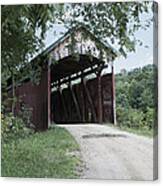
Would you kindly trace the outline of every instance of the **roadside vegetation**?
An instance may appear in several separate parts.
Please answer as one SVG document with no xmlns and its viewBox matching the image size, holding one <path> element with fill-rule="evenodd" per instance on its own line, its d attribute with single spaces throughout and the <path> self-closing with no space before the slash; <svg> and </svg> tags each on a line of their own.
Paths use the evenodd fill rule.
<svg viewBox="0 0 163 186">
<path fill-rule="evenodd" d="M 50 129 L 45 132 L 35 132 L 31 129 L 27 129 L 23 124 L 23 122 L 20 118 L 16 118 L 9 116 L 6 118 L 2 118 L 2 126 L 7 125 L 2 128 L 2 142 L 1 165 L 1 175 L 4 177 L 40 177 L 63 178 L 79 178 L 79 171 L 76 169 L 79 168 L 81 163 L 79 156 L 79 146 L 71 135 L 64 129 L 56 126 Z M 14 121 L 11 123 L 10 121 Z"/>
<path fill-rule="evenodd" d="M 155 66 L 153 65 L 148 65 L 142 68 L 137 68 L 129 72 L 128 72 L 124 70 L 120 73 L 116 75 L 116 106 L 117 120 L 118 126 L 122 129 L 143 135 L 149 136 L 153 136 L 156 131 L 157 127 L 157 109 L 156 111 L 157 105 L 157 71 Z"/>
</svg>

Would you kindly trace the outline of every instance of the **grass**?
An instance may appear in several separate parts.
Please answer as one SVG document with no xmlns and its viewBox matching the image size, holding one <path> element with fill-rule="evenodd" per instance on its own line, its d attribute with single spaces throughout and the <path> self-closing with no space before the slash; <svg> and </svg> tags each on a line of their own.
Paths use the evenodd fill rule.
<svg viewBox="0 0 163 186">
<path fill-rule="evenodd" d="M 80 158 L 73 152 L 77 152 L 79 150 L 79 146 L 71 135 L 63 128 L 57 127 L 52 128 L 45 132 L 36 133 L 31 136 L 30 137 L 6 144 L 2 144 L 2 152 L 1 159 L 2 157 L 1 166 L 1 175 L 4 177 L 36 177 L 67 178 L 78 178 L 79 174 L 75 169 L 81 164 Z"/>
<path fill-rule="evenodd" d="M 128 132 L 142 136 L 149 137 L 149 138 L 153 138 L 154 134 L 154 130 L 150 130 L 145 128 L 139 129 L 131 128 L 124 126 L 121 125 L 119 128 L 119 126 L 115 126 L 111 124 L 107 124 L 108 126 L 119 129 L 120 130 Z"/>
<path fill-rule="evenodd" d="M 149 138 L 153 138 L 154 134 L 154 130 L 151 130 L 144 128 L 139 129 L 131 128 L 124 126 L 121 125 L 120 127 L 118 126 L 116 126 L 112 124 L 108 123 L 107 126 L 119 129 L 120 130 L 128 132 L 142 136 L 149 137 Z"/>
<path fill-rule="evenodd" d="M 143 129 L 144 128 L 140 129 L 138 129 L 123 127 L 121 127 L 120 130 L 122 130 L 135 134 L 142 136 L 149 137 L 149 138 L 153 138 L 154 134 L 153 130 Z"/>
</svg>

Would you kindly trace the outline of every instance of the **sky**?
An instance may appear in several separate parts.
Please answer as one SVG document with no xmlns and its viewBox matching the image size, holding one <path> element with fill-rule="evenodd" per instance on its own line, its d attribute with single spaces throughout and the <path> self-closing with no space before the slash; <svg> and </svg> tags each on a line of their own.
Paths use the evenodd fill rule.
<svg viewBox="0 0 163 186">
<path fill-rule="evenodd" d="M 136 51 L 131 53 L 128 53 L 127 58 L 122 57 L 118 58 L 114 61 L 115 68 L 115 72 L 117 73 L 121 71 L 121 69 L 125 69 L 128 71 L 138 67 L 142 67 L 148 64 L 153 64 L 153 27 L 152 25 L 145 31 L 146 30 L 141 30 L 136 33 L 136 37 L 140 39 L 143 43 L 145 45 L 141 46 L 136 46 Z M 147 46 L 148 46 L 148 48 L 144 47 Z"/>
<path fill-rule="evenodd" d="M 128 53 L 127 58 L 122 57 L 116 58 L 116 60 L 114 62 L 114 67 L 115 73 L 119 73 L 122 69 L 127 69 L 125 70 L 129 71 L 135 68 L 142 67 L 148 64 L 153 64 L 153 24 L 151 24 L 151 26 L 146 30 L 141 29 L 135 33 L 136 38 L 141 40 L 143 42 L 143 46 L 136 46 L 136 51 L 134 52 Z M 45 40 L 45 46 L 47 47 L 53 43 L 63 35 L 66 31 L 66 30 L 63 25 L 54 24 L 54 26 L 47 32 Z M 142 19 L 143 22 L 148 16 L 152 16 L 150 15 L 144 15 L 143 14 Z M 113 47 L 115 46 L 113 45 L 112 45 Z M 55 35 L 54 33 L 55 30 Z M 144 47 L 147 46 L 149 47 Z"/>
</svg>

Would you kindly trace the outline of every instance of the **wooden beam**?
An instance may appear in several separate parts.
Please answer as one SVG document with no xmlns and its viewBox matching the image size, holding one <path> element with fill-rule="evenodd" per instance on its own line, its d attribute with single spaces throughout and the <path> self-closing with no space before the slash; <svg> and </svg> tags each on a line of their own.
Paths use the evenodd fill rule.
<svg viewBox="0 0 163 186">
<path fill-rule="evenodd" d="M 47 92 L 48 90 L 47 97 L 48 111 L 48 128 L 50 126 L 51 122 L 51 71 L 50 64 L 48 64 L 47 71 L 47 87 L 48 85 L 47 90 L 48 88 Z"/>
<path fill-rule="evenodd" d="M 98 84 L 97 82 L 97 84 L 98 88 L 97 86 L 98 96 L 98 122 L 101 123 L 102 123 L 103 110 L 102 105 L 102 96 L 101 81 L 101 74 L 98 74 L 97 79 Z"/>
<path fill-rule="evenodd" d="M 84 90 L 85 90 L 87 96 L 91 109 L 94 121 L 95 123 L 97 121 L 96 112 L 93 102 L 93 101 L 90 94 L 86 84 L 86 79 L 83 79 Z"/>
<path fill-rule="evenodd" d="M 102 64 L 99 64 L 95 73 L 97 77 L 97 88 L 98 102 L 98 106 L 97 110 L 98 116 L 98 123 L 102 123 L 103 119 L 103 108 L 102 95 L 101 78 L 101 74 L 106 65 L 104 63 L 100 63 Z"/>
<path fill-rule="evenodd" d="M 109 66 L 103 63 L 102 63 L 97 66 L 99 67 L 97 67 L 95 72 L 96 76 L 101 75 L 101 73 L 103 70 L 103 69 L 108 67 Z"/>
<path fill-rule="evenodd" d="M 105 65 L 102 64 L 99 68 L 99 66 L 93 69 L 91 68 L 92 69 L 86 72 L 82 72 L 82 75 L 83 77 L 88 75 L 92 73 L 96 73 L 97 75 L 97 72 L 100 72 L 98 71 L 108 67 L 109 66 Z M 79 75 L 78 73 L 77 75 L 68 79 L 62 79 L 64 80 L 60 81 L 60 84 L 68 83 L 70 81 L 77 80 L 75 79 L 81 78 L 81 74 Z M 52 88 L 58 85 L 58 82 L 56 82 L 52 83 L 52 87 L 51 85 Z"/>
<path fill-rule="evenodd" d="M 78 119 L 81 120 L 81 115 L 78 102 L 75 95 L 71 82 L 70 82 L 69 86 L 72 97 L 74 102 L 77 114 L 78 115 Z"/>
<path fill-rule="evenodd" d="M 81 111 L 82 109 L 82 122 L 85 122 L 85 117 L 86 119 L 85 114 L 85 98 L 84 85 L 84 80 L 83 73 L 82 71 L 81 79 L 82 93 L 81 91 L 82 99 L 83 101 L 81 107 L 82 107 Z"/>
<path fill-rule="evenodd" d="M 63 96 L 62 91 L 60 87 L 59 86 L 58 90 L 60 97 L 62 105 L 63 106 L 64 112 L 63 116 L 66 121 L 68 121 L 68 110 L 67 110 L 64 98 L 64 94 Z"/>
<path fill-rule="evenodd" d="M 113 121 L 114 125 L 117 125 L 116 118 L 116 108 L 115 93 L 115 79 L 114 70 L 114 66 L 113 61 L 111 65 L 112 71 L 111 69 L 112 73 L 112 107 L 113 117 Z"/>
</svg>

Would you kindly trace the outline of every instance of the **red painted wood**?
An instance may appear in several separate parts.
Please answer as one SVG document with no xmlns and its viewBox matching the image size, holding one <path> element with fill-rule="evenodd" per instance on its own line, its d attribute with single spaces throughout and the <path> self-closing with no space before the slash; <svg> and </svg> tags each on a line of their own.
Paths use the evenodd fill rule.
<svg viewBox="0 0 163 186">
<path fill-rule="evenodd" d="M 101 81 L 101 76 L 99 73 L 97 77 L 98 91 L 97 89 L 98 93 L 97 96 L 98 94 L 98 122 L 101 123 L 102 123 L 102 114 L 103 116 L 102 112 L 103 114 L 102 101 L 102 96 Z"/>
<path fill-rule="evenodd" d="M 35 126 L 36 130 L 46 130 L 48 127 L 48 120 L 50 112 L 48 111 L 49 107 L 50 97 L 48 93 L 48 72 L 47 68 L 46 68 L 42 70 L 42 71 L 40 83 L 41 84 L 37 85 L 29 81 L 27 82 L 25 82 L 20 86 L 16 88 L 16 95 L 19 101 L 17 102 L 16 107 L 16 114 L 19 115 L 19 111 L 21 110 L 21 105 L 24 104 L 25 104 L 25 106 L 33 110 L 32 112 L 32 116 L 31 120 L 32 122 Z M 49 96 L 49 101 L 48 99 Z"/>
<path fill-rule="evenodd" d="M 115 80 L 114 69 L 114 65 L 112 62 L 112 103 L 113 117 L 113 122 L 116 126 L 116 108 L 115 95 Z"/>
<path fill-rule="evenodd" d="M 71 94 L 72 95 L 73 101 L 75 105 L 76 110 L 78 117 L 79 120 L 81 120 L 81 116 L 79 107 L 78 102 L 77 100 L 73 89 L 71 84 L 70 82 L 69 86 Z"/>
<path fill-rule="evenodd" d="M 85 122 L 86 120 L 86 102 L 85 98 L 86 98 L 84 90 L 84 80 L 82 76 L 81 78 L 81 83 L 82 89 L 80 90 L 82 90 L 81 94 L 82 100 L 81 104 L 82 106 L 82 122 Z"/>
<path fill-rule="evenodd" d="M 108 74 L 107 74 L 101 77 L 102 89 L 102 94 L 103 110 L 103 122 L 112 123 L 113 123 L 113 113 L 112 98 L 112 73 Z"/>
<path fill-rule="evenodd" d="M 47 108 L 48 106 L 48 127 L 51 123 L 51 70 L 50 65 L 48 65 L 47 74 L 48 78 L 47 76 L 47 87 L 48 85 L 47 90 L 48 88 L 47 92 L 48 91 L 47 95 L 48 97 L 47 96 L 48 103 Z"/>
<path fill-rule="evenodd" d="M 90 106 L 91 114 L 93 115 L 93 119 L 96 123 L 97 120 L 96 113 L 92 98 L 90 94 L 88 87 L 87 89 L 87 84 L 85 79 L 84 78 L 83 83 L 84 87 L 83 85 L 88 101 Z M 89 115 L 90 110 L 88 113 Z"/>
</svg>

